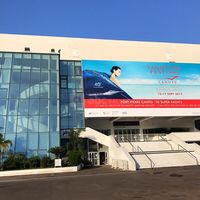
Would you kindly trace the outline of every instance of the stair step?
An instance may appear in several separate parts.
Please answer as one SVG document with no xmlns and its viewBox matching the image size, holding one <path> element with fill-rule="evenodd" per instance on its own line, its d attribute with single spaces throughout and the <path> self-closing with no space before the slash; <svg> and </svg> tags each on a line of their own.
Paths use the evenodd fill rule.
<svg viewBox="0 0 200 200">
<path fill-rule="evenodd" d="M 143 143 L 156 142 L 169 142 L 173 140 L 169 140 L 167 139 L 165 140 L 140 140 L 136 141 L 138 140 L 132 141 L 130 142 L 134 144 L 135 143 L 141 142 Z M 129 142 L 125 140 L 126 141 L 120 141 L 119 144 L 127 143 L 131 143 Z"/>
<path fill-rule="evenodd" d="M 130 152 L 129 151 L 130 155 L 134 155 L 147 154 L 159 154 L 174 153 L 178 153 L 191 152 L 195 152 L 193 151 L 189 151 L 191 150 L 186 151 L 182 150 L 163 150 L 159 151 L 148 151 L 140 152 L 142 151 L 138 152 Z"/>
</svg>

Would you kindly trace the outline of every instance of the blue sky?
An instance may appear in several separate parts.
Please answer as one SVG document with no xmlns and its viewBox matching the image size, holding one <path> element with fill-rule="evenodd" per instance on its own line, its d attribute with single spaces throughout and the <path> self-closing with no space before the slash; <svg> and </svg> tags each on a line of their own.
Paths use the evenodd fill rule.
<svg viewBox="0 0 200 200">
<path fill-rule="evenodd" d="M 45 35 L 71 37 L 95 38 L 106 39 L 128 40 L 143 41 L 173 42 L 184 43 L 200 43 L 200 0 L 0 0 L 1 11 L 0 14 L 0 33 L 13 33 L 20 34 Z"/>
</svg>

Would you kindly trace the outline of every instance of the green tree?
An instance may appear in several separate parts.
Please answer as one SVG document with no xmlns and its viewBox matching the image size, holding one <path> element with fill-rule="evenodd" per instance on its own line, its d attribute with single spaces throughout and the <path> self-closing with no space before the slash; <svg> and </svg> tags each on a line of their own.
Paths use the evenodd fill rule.
<svg viewBox="0 0 200 200">
<path fill-rule="evenodd" d="M 0 135 L 0 164 L 2 164 L 3 156 L 3 155 L 8 148 L 12 145 L 12 142 L 10 140 L 6 140 L 3 138 L 3 134 L 1 132 Z"/>
<path fill-rule="evenodd" d="M 55 158 L 61 158 L 63 153 L 65 150 L 63 147 L 53 147 L 51 148 L 50 148 L 48 152 L 55 155 Z"/>
<path fill-rule="evenodd" d="M 67 146 L 67 154 L 68 164 L 71 166 L 78 165 L 83 161 L 85 152 L 83 148 L 83 139 L 78 136 L 80 136 L 80 132 L 84 130 L 85 129 L 71 129 L 69 134 L 69 138 Z"/>
<path fill-rule="evenodd" d="M 63 165 L 67 165 L 69 166 L 76 165 L 80 164 L 84 157 L 85 152 L 83 149 L 83 139 L 79 137 L 80 133 L 83 129 L 71 129 L 69 133 L 68 141 L 65 147 L 54 147 L 50 148 L 48 152 L 55 155 L 55 158 L 63 158 Z M 62 157 L 67 156 L 64 158 Z"/>
<path fill-rule="evenodd" d="M 68 145 L 67 150 L 70 151 L 76 151 L 82 149 L 83 141 L 83 139 L 79 137 L 81 132 L 82 131 L 85 129 L 71 129 L 69 135 L 69 141 L 67 147 Z"/>
</svg>

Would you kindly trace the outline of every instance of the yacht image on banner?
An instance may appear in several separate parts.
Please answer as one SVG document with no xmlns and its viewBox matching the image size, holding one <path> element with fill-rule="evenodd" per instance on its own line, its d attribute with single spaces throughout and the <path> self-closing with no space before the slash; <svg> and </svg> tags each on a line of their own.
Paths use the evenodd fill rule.
<svg viewBox="0 0 200 200">
<path fill-rule="evenodd" d="M 100 72 L 93 70 L 83 70 L 84 87 L 85 95 L 85 99 L 132 99 L 128 94 L 115 83 L 110 79 L 110 75 L 104 72 Z"/>
</svg>

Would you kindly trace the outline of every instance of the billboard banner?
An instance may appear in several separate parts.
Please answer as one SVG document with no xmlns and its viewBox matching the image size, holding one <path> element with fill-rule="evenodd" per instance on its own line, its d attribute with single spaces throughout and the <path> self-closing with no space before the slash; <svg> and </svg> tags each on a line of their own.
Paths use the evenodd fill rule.
<svg viewBox="0 0 200 200">
<path fill-rule="evenodd" d="M 82 64 L 83 68 L 84 89 L 85 101 L 86 116 L 133 116 L 163 116 L 163 111 L 167 111 L 165 116 L 200 115 L 200 64 L 188 63 L 141 62 L 125 61 L 113 61 L 91 60 L 83 60 Z M 153 113 L 149 112 L 153 109 Z"/>
</svg>

